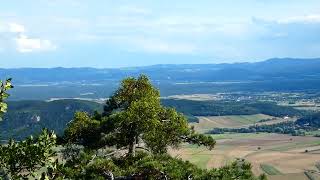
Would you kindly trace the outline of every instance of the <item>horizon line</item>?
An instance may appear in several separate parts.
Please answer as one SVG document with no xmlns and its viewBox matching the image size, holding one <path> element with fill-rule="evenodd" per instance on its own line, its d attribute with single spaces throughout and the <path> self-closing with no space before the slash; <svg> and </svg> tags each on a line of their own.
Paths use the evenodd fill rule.
<svg viewBox="0 0 320 180">
<path fill-rule="evenodd" d="M 157 66 L 169 66 L 196 65 L 214 65 L 233 64 L 248 64 L 259 63 L 268 61 L 273 60 L 316 60 L 320 60 L 320 57 L 308 58 L 298 58 L 288 57 L 284 57 L 278 58 L 280 57 L 274 57 L 276 58 L 271 58 L 262 60 L 252 61 L 251 62 L 247 61 L 228 62 L 214 63 L 192 63 L 180 64 L 176 63 L 168 64 L 169 63 L 163 64 L 153 64 L 149 65 L 133 66 L 113 67 L 96 67 L 84 66 L 74 67 L 76 66 L 70 67 L 57 66 L 49 67 L 15 67 L 1 68 L 0 66 L 0 69 L 60 69 L 58 68 L 67 69 L 113 69 L 122 69 L 139 68 Z"/>
</svg>

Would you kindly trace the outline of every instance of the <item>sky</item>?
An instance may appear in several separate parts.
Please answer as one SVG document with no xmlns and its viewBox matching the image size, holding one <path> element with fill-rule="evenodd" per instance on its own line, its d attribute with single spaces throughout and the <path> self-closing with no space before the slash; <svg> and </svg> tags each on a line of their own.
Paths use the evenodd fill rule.
<svg viewBox="0 0 320 180">
<path fill-rule="evenodd" d="M 107 68 L 139 66 L 144 66 L 156 64 L 188 64 L 211 63 L 254 62 L 276 57 L 315 58 L 320 57 L 320 0 L 197 0 L 91 0 L 11 0 L 1 2 L 0 9 L 0 68 L 39 67 L 88 67 Z"/>
</svg>

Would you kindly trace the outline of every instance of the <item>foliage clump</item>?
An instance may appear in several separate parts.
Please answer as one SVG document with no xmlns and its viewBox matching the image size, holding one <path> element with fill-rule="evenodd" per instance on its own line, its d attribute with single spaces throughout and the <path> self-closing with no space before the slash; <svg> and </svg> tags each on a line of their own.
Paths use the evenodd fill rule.
<svg viewBox="0 0 320 180">
<path fill-rule="evenodd" d="M 5 101 L 9 96 L 10 95 L 6 92 L 10 89 L 14 87 L 12 86 L 11 82 L 11 79 L 8 79 L 3 82 L 0 79 L 0 120 L 2 120 L 2 118 L 3 114 L 7 112 L 7 103 L 6 105 Z"/>
<path fill-rule="evenodd" d="M 34 172 L 38 171 L 44 167 L 50 166 L 54 161 L 55 152 L 53 149 L 56 144 L 56 136 L 53 132 L 49 132 L 46 128 L 38 137 L 34 138 L 31 136 L 24 141 L 18 142 L 11 140 L 5 145 L 0 145 L 0 169 L 2 176 L 8 177 L 14 179 L 26 178 L 31 176 L 35 176 Z"/>
<path fill-rule="evenodd" d="M 196 133 L 190 128 L 184 115 L 171 108 L 163 107 L 160 101 L 160 92 L 154 87 L 146 76 L 142 75 L 137 78 L 128 78 L 123 80 L 119 88 L 107 101 L 102 116 L 95 115 L 92 119 L 84 112 L 77 113 L 75 117 L 66 130 L 65 137 L 68 142 L 77 143 L 92 148 L 99 148 L 107 145 L 119 148 L 127 148 L 129 156 L 134 156 L 136 148 L 143 144 L 143 148 L 148 149 L 151 153 L 160 154 L 166 153 L 168 147 L 177 147 L 183 142 L 207 146 L 210 149 L 214 148 L 215 142 L 211 137 Z"/>
<path fill-rule="evenodd" d="M 160 154 L 156 155 L 140 151 L 138 151 L 135 157 L 130 156 L 122 157 L 116 157 L 112 156 L 108 158 L 97 157 L 93 162 L 88 153 L 81 152 L 78 157 L 82 162 L 76 166 L 67 162 L 68 165 L 64 166 L 62 171 L 65 173 L 65 177 L 72 179 L 111 179 L 112 176 L 116 179 L 166 179 L 175 179 L 179 180 L 190 179 L 200 180 L 204 179 L 213 180 L 230 180 L 234 179 L 253 180 L 263 180 L 267 178 L 263 175 L 255 178 L 251 170 L 251 166 L 249 163 L 242 161 L 236 161 L 222 168 L 216 169 L 216 168 L 208 170 L 199 168 L 195 165 L 187 161 L 172 157 L 167 154 Z"/>
</svg>

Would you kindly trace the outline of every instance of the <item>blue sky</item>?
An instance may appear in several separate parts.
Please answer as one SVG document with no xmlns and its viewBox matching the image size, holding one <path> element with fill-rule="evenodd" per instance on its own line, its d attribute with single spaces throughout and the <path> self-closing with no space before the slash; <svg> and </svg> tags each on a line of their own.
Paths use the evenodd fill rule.
<svg viewBox="0 0 320 180">
<path fill-rule="evenodd" d="M 11 0 L 1 2 L 0 11 L 0 67 L 55 67 L 59 66 L 68 67 L 112 67 L 139 66 L 157 64 L 169 64 L 210 63 L 256 61 L 276 57 L 294 57 L 309 58 L 320 57 L 320 0 L 314 0 L 214 0 L 151 0 L 27 0 Z"/>
</svg>

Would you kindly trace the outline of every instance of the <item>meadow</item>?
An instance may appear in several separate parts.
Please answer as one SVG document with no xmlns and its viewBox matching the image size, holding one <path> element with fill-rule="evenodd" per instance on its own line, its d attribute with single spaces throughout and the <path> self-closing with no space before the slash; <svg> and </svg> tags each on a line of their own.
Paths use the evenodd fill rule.
<svg viewBox="0 0 320 180">
<path fill-rule="evenodd" d="M 199 123 L 190 123 L 190 125 L 194 126 L 196 131 L 203 133 L 213 129 L 214 128 L 237 128 L 248 127 L 251 125 L 255 124 L 259 125 L 264 124 L 273 124 L 282 122 L 287 121 L 294 121 L 297 119 L 295 118 L 281 118 L 263 114 L 256 114 L 252 115 L 239 115 L 217 116 L 197 116 Z"/>
</svg>

